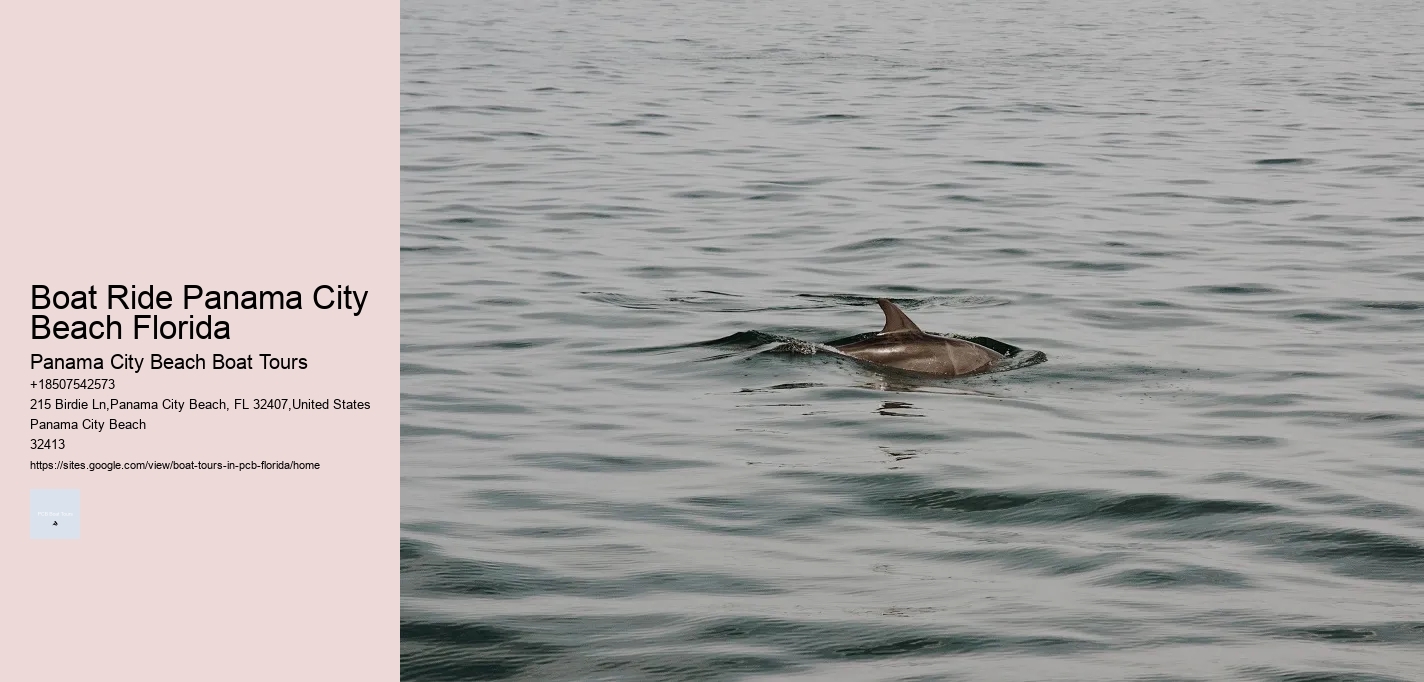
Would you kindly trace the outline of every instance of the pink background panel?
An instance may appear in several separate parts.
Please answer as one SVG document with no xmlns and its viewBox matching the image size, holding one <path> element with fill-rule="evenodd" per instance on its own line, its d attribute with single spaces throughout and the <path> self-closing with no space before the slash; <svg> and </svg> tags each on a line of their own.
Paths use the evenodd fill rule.
<svg viewBox="0 0 1424 682">
<path fill-rule="evenodd" d="M 4 83 L 0 274 L 6 340 L 0 353 L 3 444 L 0 515 L 6 633 L 0 678 L 90 680 L 396 679 L 398 675 L 399 361 L 398 4 L 394 2 L 83 2 L 9 3 L 0 12 L 0 67 Z M 131 312 L 117 311 L 126 328 L 123 341 L 30 341 L 30 284 L 72 289 L 111 284 L 153 285 L 180 294 L 185 283 L 220 289 L 297 289 L 304 295 L 304 311 L 215 311 L 232 325 L 232 341 L 133 341 Z M 147 432 L 69 433 L 66 451 L 36 455 L 28 450 L 31 378 L 78 375 L 114 376 L 123 399 L 349 397 L 373 403 L 370 412 L 146 413 Z M 263 353 L 308 358 L 306 371 L 31 372 L 27 358 L 34 352 L 56 355 Z M 30 471 L 30 459 L 86 460 L 320 460 L 320 472 Z M 78 541 L 28 539 L 28 489 L 80 488 L 84 529 Z M 319 284 L 346 284 L 370 293 L 362 316 L 311 307 L 311 292 Z M 46 392 L 47 397 L 108 397 L 108 392 Z M 58 318 L 104 316 L 103 310 Z"/>
</svg>

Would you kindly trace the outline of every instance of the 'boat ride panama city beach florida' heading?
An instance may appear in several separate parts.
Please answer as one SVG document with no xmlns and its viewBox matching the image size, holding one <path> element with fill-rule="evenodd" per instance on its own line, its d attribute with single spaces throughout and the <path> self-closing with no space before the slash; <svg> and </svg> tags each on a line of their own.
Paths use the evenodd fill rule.
<svg viewBox="0 0 1424 682">
<path fill-rule="evenodd" d="M 160 340 L 183 339 L 231 339 L 231 325 L 227 319 L 214 319 L 211 313 L 200 318 L 195 314 L 188 314 L 187 319 L 169 317 L 161 313 L 171 310 L 180 302 L 172 292 L 147 286 L 109 284 L 102 296 L 95 286 L 70 290 L 37 284 L 31 286 L 31 305 L 32 313 L 32 340 L 105 340 L 125 338 L 125 329 L 121 320 L 106 312 L 103 319 L 54 319 L 73 311 L 98 311 L 102 300 L 104 311 L 144 311 L 133 313 L 130 338 Z M 304 309 L 305 298 L 299 290 L 220 290 L 189 284 L 182 287 L 181 310 L 244 310 L 287 311 Z M 369 291 L 359 291 L 348 285 L 321 284 L 310 293 L 310 305 L 317 310 L 349 312 L 353 316 L 360 316 L 365 307 Z"/>
</svg>

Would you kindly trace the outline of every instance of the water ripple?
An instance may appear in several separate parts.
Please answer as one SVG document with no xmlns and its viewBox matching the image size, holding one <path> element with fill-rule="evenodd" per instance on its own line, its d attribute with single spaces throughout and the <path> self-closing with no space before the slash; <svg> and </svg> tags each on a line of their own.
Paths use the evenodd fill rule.
<svg viewBox="0 0 1424 682">
<path fill-rule="evenodd" d="M 1417 680 L 1424 554 L 1424 383 L 1419 121 L 1424 16 L 1406 4 L 1079 2 L 696 3 L 413 0 L 402 5 L 401 77 L 401 678 L 412 680 L 745 680 Z M 849 361 L 825 346 L 880 329 L 879 296 L 897 301 L 924 329 L 1026 348 L 1014 370 L 947 381 L 900 375 Z"/>
</svg>

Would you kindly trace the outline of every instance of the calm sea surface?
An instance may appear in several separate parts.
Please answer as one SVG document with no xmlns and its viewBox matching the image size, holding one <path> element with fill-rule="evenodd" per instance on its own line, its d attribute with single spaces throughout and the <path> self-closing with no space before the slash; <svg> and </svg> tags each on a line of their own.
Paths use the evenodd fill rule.
<svg viewBox="0 0 1424 682">
<path fill-rule="evenodd" d="M 1424 679 L 1424 6 L 1414 0 L 740 1 L 406 1 L 402 9 L 402 676 L 411 680 L 1180 680 L 1367 681 Z M 880 328 L 879 296 L 895 299 L 927 331 L 985 336 L 1048 354 L 1046 364 L 947 382 L 888 375 L 816 350 L 814 344 Z M 789 338 L 804 353 L 766 352 Z"/>
</svg>

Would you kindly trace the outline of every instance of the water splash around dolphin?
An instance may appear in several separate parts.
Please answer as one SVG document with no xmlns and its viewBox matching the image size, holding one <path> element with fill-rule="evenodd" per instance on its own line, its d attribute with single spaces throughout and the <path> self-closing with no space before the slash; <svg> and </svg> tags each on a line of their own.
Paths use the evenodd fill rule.
<svg viewBox="0 0 1424 682">
<path fill-rule="evenodd" d="M 815 342 L 753 330 L 741 332 L 696 345 L 747 351 L 761 349 L 756 353 L 832 356 L 883 372 L 918 377 L 946 378 L 1004 372 L 1033 366 L 1047 361 L 1047 355 L 1041 351 L 1021 348 L 989 337 L 925 333 L 888 299 L 878 299 L 878 303 L 885 312 L 886 324 L 881 331 L 864 333 L 825 342 Z"/>
</svg>

